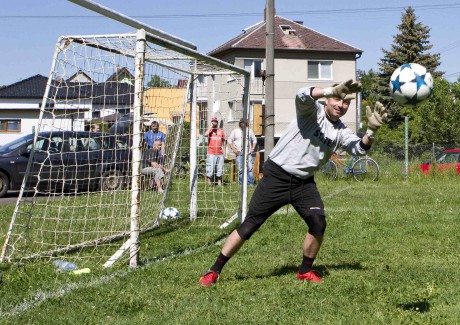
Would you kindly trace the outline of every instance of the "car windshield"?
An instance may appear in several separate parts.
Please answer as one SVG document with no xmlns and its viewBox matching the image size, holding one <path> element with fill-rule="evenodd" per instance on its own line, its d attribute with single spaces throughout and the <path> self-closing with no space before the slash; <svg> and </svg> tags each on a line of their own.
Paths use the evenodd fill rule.
<svg viewBox="0 0 460 325">
<path fill-rule="evenodd" d="M 442 152 L 438 154 L 437 154 L 434 159 L 431 159 L 425 162 L 425 164 L 443 164 L 454 163 L 458 162 L 459 157 L 460 153 L 456 152 Z"/>
<path fill-rule="evenodd" d="M 450 163 L 454 163 L 458 162 L 458 159 L 459 153 L 453 152 L 449 152 L 451 153 L 444 153 L 443 155 L 439 155 L 437 158 L 437 162 L 440 163 L 448 164 Z"/>
<path fill-rule="evenodd" d="M 4 154 L 5 153 L 10 152 L 16 149 L 24 144 L 29 143 L 33 140 L 34 135 L 32 134 L 30 134 L 15 140 L 0 147 L 0 154 Z"/>
</svg>

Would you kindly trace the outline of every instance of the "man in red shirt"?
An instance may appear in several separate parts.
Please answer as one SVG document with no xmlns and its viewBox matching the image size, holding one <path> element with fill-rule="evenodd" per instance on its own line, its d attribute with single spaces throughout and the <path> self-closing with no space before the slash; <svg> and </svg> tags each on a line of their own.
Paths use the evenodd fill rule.
<svg viewBox="0 0 460 325">
<path fill-rule="evenodd" d="M 208 146 L 206 166 L 207 182 L 210 186 L 214 175 L 218 186 L 222 186 L 222 176 L 224 161 L 224 147 L 226 140 L 225 132 L 218 128 L 218 118 L 214 116 L 211 120 L 211 127 L 206 131 L 205 136 L 208 137 Z"/>
</svg>

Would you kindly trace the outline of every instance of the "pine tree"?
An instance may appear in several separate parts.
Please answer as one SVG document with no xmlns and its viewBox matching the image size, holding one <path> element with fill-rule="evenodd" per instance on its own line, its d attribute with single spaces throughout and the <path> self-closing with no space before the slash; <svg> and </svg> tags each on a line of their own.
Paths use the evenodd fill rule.
<svg viewBox="0 0 460 325">
<path fill-rule="evenodd" d="M 382 49 L 384 56 L 380 61 L 379 66 L 379 75 L 376 81 L 373 85 L 372 89 L 377 95 L 378 100 L 386 106 L 388 111 L 388 128 L 395 129 L 401 126 L 404 121 L 404 117 L 400 106 L 390 99 L 389 84 L 390 78 L 394 70 L 403 64 L 408 63 L 417 63 L 427 68 L 432 74 L 434 78 L 441 77 L 443 72 L 436 71 L 440 64 L 440 54 L 431 54 L 427 52 L 433 48 L 429 41 L 429 36 L 430 28 L 417 21 L 418 18 L 412 8 L 408 7 L 402 14 L 402 22 L 397 27 L 400 32 L 394 38 L 394 42 L 391 46 L 391 50 Z M 415 108 L 410 114 L 417 114 Z"/>
</svg>

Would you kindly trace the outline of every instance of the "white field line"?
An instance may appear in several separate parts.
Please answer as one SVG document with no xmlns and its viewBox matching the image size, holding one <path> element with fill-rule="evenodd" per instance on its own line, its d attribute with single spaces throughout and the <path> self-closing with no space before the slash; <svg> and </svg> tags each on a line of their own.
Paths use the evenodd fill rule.
<svg viewBox="0 0 460 325">
<path fill-rule="evenodd" d="M 116 272 L 109 275 L 105 275 L 85 283 L 72 283 L 63 285 L 61 288 L 53 291 L 44 291 L 39 289 L 36 293 L 31 295 L 30 299 L 24 301 L 16 305 L 8 311 L 0 311 L 0 319 L 7 317 L 11 317 L 18 316 L 24 313 L 40 304 L 45 302 L 50 299 L 60 298 L 70 293 L 75 290 L 94 287 L 107 283 L 114 279 L 123 277 L 133 272 L 139 271 L 152 264 L 188 255 L 204 250 L 214 245 L 220 245 L 224 242 L 226 238 L 222 238 L 212 244 L 207 244 L 194 249 L 188 249 L 176 254 L 171 254 L 167 256 L 159 258 L 148 259 L 143 266 L 138 268 L 125 270 Z"/>
<path fill-rule="evenodd" d="M 49 291 L 38 290 L 34 295 L 33 293 L 30 299 L 16 305 L 8 311 L 0 311 L 0 319 L 7 317 L 17 316 L 28 311 L 38 305 L 45 302 L 50 299 L 58 298 L 62 297 L 71 292 L 78 289 L 94 287 L 107 283 L 114 279 L 123 277 L 132 272 L 135 272 L 141 270 L 151 264 L 173 259 L 177 257 L 185 256 L 197 252 L 204 250 L 213 245 L 219 245 L 223 243 L 226 238 L 223 238 L 210 245 L 211 244 L 207 244 L 194 249 L 189 249 L 177 254 L 173 254 L 161 258 L 151 259 L 145 262 L 145 263 L 141 268 L 132 269 L 116 272 L 112 274 L 103 276 L 86 283 L 73 283 L 64 285 L 57 290 Z M 323 201 L 327 199 L 351 188 L 351 186 L 341 188 L 323 197 Z M 278 211 L 276 214 L 282 214 L 287 213 Z"/>
</svg>

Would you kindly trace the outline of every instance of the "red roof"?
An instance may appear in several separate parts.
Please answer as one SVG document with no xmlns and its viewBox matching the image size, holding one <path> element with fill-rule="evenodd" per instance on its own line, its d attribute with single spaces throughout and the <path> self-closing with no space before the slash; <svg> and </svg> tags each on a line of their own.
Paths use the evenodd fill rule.
<svg viewBox="0 0 460 325">
<path fill-rule="evenodd" d="M 362 50 L 347 44 L 308 28 L 298 22 L 293 21 L 279 16 L 275 16 L 275 35 L 274 42 L 275 50 L 299 50 L 337 52 L 362 53 Z M 243 33 L 213 50 L 207 54 L 214 56 L 233 49 L 265 49 L 266 45 L 266 32 L 265 21 L 263 21 L 245 29 Z"/>
</svg>

